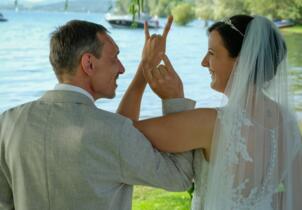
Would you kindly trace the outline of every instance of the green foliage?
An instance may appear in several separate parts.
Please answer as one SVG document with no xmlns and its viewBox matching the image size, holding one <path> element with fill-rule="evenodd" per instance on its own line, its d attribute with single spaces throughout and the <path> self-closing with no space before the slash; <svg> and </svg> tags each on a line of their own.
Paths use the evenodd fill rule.
<svg viewBox="0 0 302 210">
<path fill-rule="evenodd" d="M 130 5 L 130 11 L 133 15 L 137 15 L 141 11 L 146 11 L 152 15 L 156 15 L 163 17 L 170 15 L 173 8 L 175 8 L 174 14 L 179 17 L 179 24 L 186 24 L 184 20 L 192 18 L 191 9 L 187 6 L 180 7 L 180 5 L 189 4 L 194 4 L 194 8 L 195 16 L 207 20 L 211 19 L 216 20 L 231 16 L 237 14 L 263 15 L 273 19 L 277 18 L 284 19 L 291 19 L 297 21 L 302 22 L 302 0 L 116 0 L 116 3 L 121 10 L 125 10 L 126 6 L 124 5 Z M 181 14 L 181 11 L 185 11 L 185 14 Z"/>
<path fill-rule="evenodd" d="M 302 21 L 302 0 L 195 0 L 196 7 L 195 12 L 196 12 L 196 16 L 206 20 L 209 19 L 213 19 L 215 20 L 230 16 L 237 14 L 242 14 L 261 15 L 266 16 L 272 19 L 278 18 L 283 19 L 289 19 L 298 20 Z"/>
<path fill-rule="evenodd" d="M 151 1 L 147 1 L 150 2 L 149 6 L 151 14 L 154 15 L 160 16 L 161 17 L 165 17 L 172 14 L 171 13 L 172 8 L 173 8 L 182 2 L 184 1 L 182 0 L 155 0 Z"/>
<path fill-rule="evenodd" d="M 180 3 L 186 1 L 184 0 L 144 0 L 117 0 L 117 1 L 122 3 L 124 6 L 127 1 L 129 2 L 128 5 L 130 5 L 130 13 L 134 14 L 132 15 L 137 15 L 139 11 L 145 11 L 151 14 L 152 15 L 156 15 L 161 17 L 165 17 L 171 14 L 171 12 L 172 8 L 173 8 Z"/>
<path fill-rule="evenodd" d="M 185 25 L 191 21 L 195 18 L 194 11 L 192 5 L 188 3 L 181 3 L 172 9 L 172 14 L 174 17 L 175 23 L 181 25 Z"/>
<path fill-rule="evenodd" d="M 248 14 L 248 10 L 246 2 L 246 0 L 214 0 L 213 9 L 214 7 L 213 14 L 213 18 L 214 20 L 218 20 L 238 14 Z M 258 0 L 253 0 L 254 2 Z"/>
<path fill-rule="evenodd" d="M 140 15 L 140 11 L 141 12 L 144 10 L 144 6 L 143 5 L 144 1 L 142 0 L 131 0 L 128 10 L 129 12 L 133 14 L 133 20 L 135 17 L 135 15 Z"/>
<path fill-rule="evenodd" d="M 277 0 L 256 0 L 258 1 L 252 0 L 246 0 L 246 2 L 247 6 L 252 14 L 262 15 L 266 16 L 270 18 L 277 17 L 277 12 L 278 4 L 280 3 L 282 3 Z"/>
<path fill-rule="evenodd" d="M 117 14 L 126 14 L 128 13 L 129 5 L 130 7 L 131 0 L 117 0 L 115 1 L 115 5 L 114 12 Z"/>
<path fill-rule="evenodd" d="M 195 0 L 195 6 L 196 4 L 195 11 L 195 16 L 201 19 L 207 20 L 214 19 L 214 16 L 213 16 L 215 9 L 213 6 L 214 4 L 213 0 Z"/>
<path fill-rule="evenodd" d="M 189 196 L 188 193 L 184 192 L 169 192 L 159 189 L 147 187 L 139 186 L 135 186 L 134 193 L 132 209 L 135 210 L 188 210 L 190 209 L 191 201 Z"/>
<path fill-rule="evenodd" d="M 287 18 L 295 20 L 302 20 L 302 0 L 284 0 L 286 1 L 282 1 L 282 2 L 279 9 L 278 8 L 277 13 L 278 17 L 283 18 Z"/>
<path fill-rule="evenodd" d="M 284 19 L 302 20 L 302 0 L 246 0 L 247 4 L 247 6 L 252 14 L 264 15 L 273 19 L 277 18 Z"/>
<path fill-rule="evenodd" d="M 207 20 L 211 19 L 212 20 L 217 20 L 222 19 L 226 17 L 229 17 L 236 14 L 246 14 L 248 13 L 248 9 L 245 0 L 195 0 L 195 4 L 196 6 L 195 10 L 196 16 L 202 19 Z"/>
</svg>

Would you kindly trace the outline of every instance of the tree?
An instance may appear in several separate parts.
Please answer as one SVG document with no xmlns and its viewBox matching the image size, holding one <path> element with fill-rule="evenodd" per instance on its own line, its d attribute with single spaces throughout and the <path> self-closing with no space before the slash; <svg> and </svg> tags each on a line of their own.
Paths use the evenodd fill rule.
<svg viewBox="0 0 302 210">
<path fill-rule="evenodd" d="M 208 25 L 208 20 L 214 19 L 214 13 L 213 0 L 195 0 L 195 6 L 196 4 L 195 11 L 195 16 L 201 19 L 205 20 L 205 27 L 209 26 Z"/>
<path fill-rule="evenodd" d="M 144 2 L 144 0 L 130 0 L 130 11 L 131 13 L 136 15 L 140 12 L 145 11 L 149 12 L 152 15 L 156 15 L 161 17 L 165 17 L 169 15 L 171 15 L 171 10 L 180 3 L 184 1 L 185 0 L 151 0 Z M 127 1 L 125 0 L 119 0 L 122 1 Z"/>
<path fill-rule="evenodd" d="M 289 19 L 298 20 L 302 21 L 302 0 L 150 0 L 146 0 L 145 9 L 153 15 L 166 16 L 170 14 L 171 9 L 177 5 L 182 2 L 195 2 L 195 12 L 197 17 L 207 20 L 212 19 L 216 20 L 231 16 L 237 14 L 249 14 L 254 15 L 256 14 L 266 16 L 272 19 L 278 18 L 285 19 Z M 139 11 L 138 6 L 139 4 L 143 5 L 143 0 L 117 0 L 120 1 L 131 1 L 131 5 L 136 5 L 136 10 L 132 11 L 137 13 Z"/>
<path fill-rule="evenodd" d="M 214 10 L 213 11 L 213 15 L 215 20 L 223 19 L 223 18 L 232 16 L 238 14 L 249 14 L 249 11 L 247 7 L 246 0 L 214 0 L 213 3 L 214 3 L 213 6 Z M 253 0 L 254 2 L 257 0 Z"/>
<path fill-rule="evenodd" d="M 247 5 L 250 10 L 251 14 L 257 14 L 266 16 L 272 19 L 286 19 L 301 20 L 302 18 L 302 0 L 247 0 Z"/>
<path fill-rule="evenodd" d="M 247 7 L 249 8 L 251 14 L 254 14 L 266 16 L 272 19 L 277 17 L 277 11 L 281 2 L 281 0 L 246 0 Z"/>
<path fill-rule="evenodd" d="M 280 5 L 277 11 L 277 18 L 286 19 L 298 20 L 302 21 L 302 0 L 285 0 L 280 2 Z"/>
<path fill-rule="evenodd" d="M 149 6 L 151 15 L 156 15 L 161 17 L 165 17 L 172 14 L 171 13 L 172 9 L 178 5 L 180 3 L 184 1 L 182 0 L 151 0 L 153 1 L 148 1 L 149 4 L 147 5 Z"/>
<path fill-rule="evenodd" d="M 179 4 L 175 7 L 172 9 L 172 14 L 174 17 L 175 23 L 176 23 L 180 25 L 185 25 L 189 22 L 193 20 L 195 17 L 194 12 L 192 6 L 192 4 L 186 3 L 184 2 Z"/>
</svg>

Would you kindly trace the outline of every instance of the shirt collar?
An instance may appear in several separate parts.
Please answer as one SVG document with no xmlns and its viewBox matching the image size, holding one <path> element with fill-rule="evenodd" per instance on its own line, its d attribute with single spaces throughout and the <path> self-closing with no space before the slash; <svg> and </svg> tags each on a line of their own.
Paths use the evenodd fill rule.
<svg viewBox="0 0 302 210">
<path fill-rule="evenodd" d="M 91 94 L 87 91 L 82 88 L 81 88 L 77 86 L 72 85 L 63 83 L 61 83 L 57 84 L 54 88 L 54 90 L 60 90 L 71 91 L 80 93 L 87 96 L 88 97 L 94 102 L 95 102 L 95 101 Z"/>
</svg>

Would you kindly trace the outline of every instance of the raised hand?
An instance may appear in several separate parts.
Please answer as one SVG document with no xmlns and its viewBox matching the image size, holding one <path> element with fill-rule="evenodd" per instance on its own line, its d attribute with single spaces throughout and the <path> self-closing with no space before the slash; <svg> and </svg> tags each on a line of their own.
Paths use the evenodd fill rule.
<svg viewBox="0 0 302 210">
<path fill-rule="evenodd" d="M 143 50 L 142 59 L 143 65 L 148 67 L 157 66 L 160 62 L 161 61 L 160 54 L 165 53 L 166 49 L 166 43 L 167 37 L 171 27 L 173 21 L 173 17 L 169 16 L 162 35 L 158 35 L 154 34 L 150 36 L 149 30 L 147 22 L 146 21 L 144 25 L 145 39 L 145 45 Z"/>
<path fill-rule="evenodd" d="M 145 37 L 145 44 L 143 50 L 142 56 L 142 60 L 139 65 L 138 69 L 131 83 L 127 89 L 119 105 L 117 112 L 133 120 L 138 120 L 140 111 L 140 107 L 143 93 L 146 86 L 146 77 L 148 76 L 143 75 L 146 73 L 144 69 L 147 71 L 151 70 L 157 67 L 163 57 L 159 56 L 163 53 L 165 53 L 167 36 L 170 30 L 171 25 L 174 17 L 170 16 L 165 27 L 162 35 L 150 35 L 147 22 L 144 27 Z M 173 69 L 172 65 L 168 65 L 166 59 L 166 64 L 163 66 L 159 66 L 160 71 L 162 71 L 161 77 L 156 78 L 161 78 L 160 82 L 156 82 L 154 78 L 150 76 L 149 82 L 151 82 L 150 86 L 155 92 L 158 95 L 163 99 L 168 98 L 176 98 L 183 97 L 182 83 L 175 71 Z M 167 72 L 161 70 L 166 69 L 166 66 L 170 66 Z"/>
<path fill-rule="evenodd" d="M 173 17 L 169 16 L 165 27 L 162 35 L 158 35 L 154 34 L 150 37 L 148 26 L 145 22 L 145 44 L 143 52 L 142 61 L 142 66 L 144 73 L 145 80 L 148 82 L 151 88 L 159 97 L 163 99 L 176 98 L 180 98 L 184 97 L 183 85 L 181 80 L 175 71 L 167 56 L 165 55 L 166 47 L 166 43 L 167 37 L 171 27 L 173 21 Z M 159 65 L 162 59 L 164 61 L 164 65 Z"/>
</svg>

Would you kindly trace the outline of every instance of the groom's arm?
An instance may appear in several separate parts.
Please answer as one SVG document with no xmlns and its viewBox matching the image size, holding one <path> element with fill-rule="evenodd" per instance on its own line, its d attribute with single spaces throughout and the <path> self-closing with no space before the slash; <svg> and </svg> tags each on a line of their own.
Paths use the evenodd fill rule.
<svg viewBox="0 0 302 210">
<path fill-rule="evenodd" d="M 195 108 L 195 106 L 196 102 L 193 100 L 185 98 L 173 98 L 171 99 L 162 99 L 162 111 L 163 115 L 167 115 L 167 114 L 179 112 L 191 110 Z"/>
<path fill-rule="evenodd" d="M 137 121 L 139 118 L 141 103 L 141 102 L 146 85 L 146 82 L 144 78 L 142 67 L 142 62 L 141 62 L 135 75 L 134 78 L 127 89 L 119 105 L 117 112 L 118 113 L 132 120 Z"/>
<path fill-rule="evenodd" d="M 13 209 L 13 198 L 11 189 L 4 174 L 2 170 L 2 166 L 0 164 L 0 209 L 3 210 Z"/>
<path fill-rule="evenodd" d="M 144 25 L 145 38 L 145 42 L 144 47 L 142 53 L 142 58 L 137 71 L 134 78 L 129 86 L 122 99 L 116 112 L 136 122 L 139 118 L 141 102 L 142 98 L 146 85 L 146 81 L 144 75 L 143 65 L 147 65 L 152 68 L 156 67 L 161 61 L 159 55 L 161 53 L 165 53 L 166 49 L 166 41 L 173 19 L 171 15 L 167 20 L 162 36 L 160 36 L 160 41 L 158 41 L 156 47 L 151 50 L 147 47 L 149 42 L 152 37 L 150 37 L 147 21 Z"/>
</svg>

